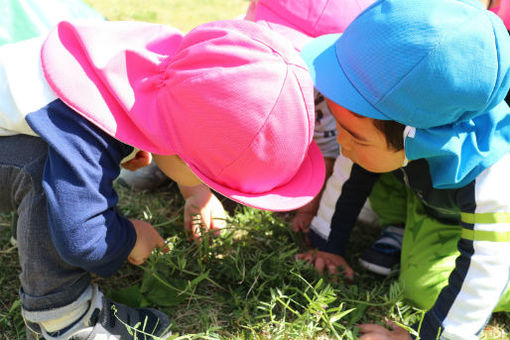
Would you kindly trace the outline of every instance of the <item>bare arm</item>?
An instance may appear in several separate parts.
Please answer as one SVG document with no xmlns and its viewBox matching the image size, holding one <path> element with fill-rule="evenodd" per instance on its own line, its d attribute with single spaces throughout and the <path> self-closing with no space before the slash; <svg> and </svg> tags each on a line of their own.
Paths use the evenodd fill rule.
<svg viewBox="0 0 510 340">
<path fill-rule="evenodd" d="M 201 238 L 202 231 L 223 229 L 225 223 L 226 215 L 221 203 L 206 185 L 202 183 L 199 179 L 179 156 L 175 155 L 159 155 L 153 154 L 154 160 L 158 166 L 164 173 L 178 184 L 181 193 L 186 201 L 185 204 L 185 216 L 184 214 L 185 230 L 194 238 Z"/>
</svg>

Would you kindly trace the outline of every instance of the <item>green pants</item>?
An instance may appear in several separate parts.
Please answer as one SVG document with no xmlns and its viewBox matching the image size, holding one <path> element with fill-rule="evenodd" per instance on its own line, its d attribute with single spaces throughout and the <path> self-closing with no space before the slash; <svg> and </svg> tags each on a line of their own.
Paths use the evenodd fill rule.
<svg viewBox="0 0 510 340">
<path fill-rule="evenodd" d="M 422 204 L 414 193 L 406 187 L 391 174 L 384 174 L 374 187 L 370 199 L 371 206 L 380 218 L 381 225 L 394 224 L 405 224 L 405 230 L 402 247 L 401 260 L 400 281 L 404 290 L 404 296 L 407 302 L 416 307 L 426 310 L 430 309 L 444 286 L 448 285 L 448 278 L 455 266 L 455 261 L 459 254 L 457 246 L 461 231 L 461 226 L 444 224 L 427 215 Z M 510 311 L 510 288 L 507 288 L 494 311 Z"/>
</svg>

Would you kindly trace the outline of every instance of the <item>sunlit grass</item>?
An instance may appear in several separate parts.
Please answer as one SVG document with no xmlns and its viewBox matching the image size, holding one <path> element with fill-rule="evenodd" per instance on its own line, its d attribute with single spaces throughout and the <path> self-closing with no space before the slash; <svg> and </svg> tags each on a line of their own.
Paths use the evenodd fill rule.
<svg viewBox="0 0 510 340">
<path fill-rule="evenodd" d="M 357 257 L 371 243 L 378 233 L 377 228 L 359 225 L 353 232 L 348 259 L 358 273 L 354 284 L 345 283 L 340 276 L 335 278 L 321 277 L 309 266 L 294 260 L 294 255 L 304 249 L 302 239 L 288 229 L 289 214 L 275 214 L 239 207 L 231 210 L 230 229 L 224 231 L 219 238 L 212 238 L 198 245 L 186 239 L 182 226 L 182 200 L 174 185 L 152 193 L 138 192 L 119 187 L 120 208 L 127 217 L 143 219 L 153 224 L 168 241 L 171 251 L 167 254 L 155 253 L 143 267 L 137 267 L 126 264 L 110 279 L 94 279 L 115 300 L 133 306 L 152 306 L 160 309 L 172 317 L 175 339 L 300 339 L 340 339 L 353 340 L 358 337 L 357 323 L 366 322 L 380 322 L 390 319 L 409 325 L 420 317 L 421 312 L 405 304 L 395 277 L 383 278 L 364 272 L 357 264 Z M 244 13 L 249 0 L 85 0 L 110 20 L 136 20 L 170 24 L 185 32 L 201 23 L 214 20 L 232 19 Z M 17 251 L 10 244 L 10 215 L 0 215 L 0 323 L 0 340 L 25 339 L 25 334 L 20 311 Z M 510 339 L 510 314 L 498 313 L 481 337 L 485 340 Z"/>
<path fill-rule="evenodd" d="M 166 24 L 176 27 L 186 32 L 200 24 L 210 21 L 218 20 L 233 19 L 245 13 L 249 3 L 249 0 L 86 0 L 86 2 L 103 14 L 108 20 L 132 20 L 154 22 Z"/>
</svg>

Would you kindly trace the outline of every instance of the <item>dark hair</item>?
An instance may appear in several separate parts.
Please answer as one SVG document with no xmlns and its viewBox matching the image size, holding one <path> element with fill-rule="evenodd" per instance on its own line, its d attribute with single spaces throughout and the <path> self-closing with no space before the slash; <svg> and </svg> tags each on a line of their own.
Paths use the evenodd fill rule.
<svg viewBox="0 0 510 340">
<path fill-rule="evenodd" d="M 374 125 L 385 137 L 388 148 L 397 151 L 404 149 L 404 140 L 403 133 L 406 125 L 390 120 L 386 120 L 372 119 Z M 351 111 L 351 113 L 360 118 L 368 118 L 368 117 L 355 113 Z"/>
<path fill-rule="evenodd" d="M 387 146 L 395 151 L 399 151 L 404 149 L 404 140 L 403 133 L 406 126 L 395 121 L 389 120 L 383 120 L 373 119 L 374 125 L 378 130 L 382 132 L 386 139 Z"/>
</svg>

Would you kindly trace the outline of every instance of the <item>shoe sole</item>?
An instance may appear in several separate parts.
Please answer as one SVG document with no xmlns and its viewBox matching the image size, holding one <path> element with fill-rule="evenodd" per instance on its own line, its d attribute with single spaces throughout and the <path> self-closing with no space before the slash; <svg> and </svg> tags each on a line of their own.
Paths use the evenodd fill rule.
<svg viewBox="0 0 510 340">
<path fill-rule="evenodd" d="M 371 263 L 367 262 L 362 259 L 358 259 L 361 266 L 370 271 L 377 274 L 385 276 L 391 275 L 390 274 L 394 271 L 390 268 L 384 267 Z"/>
</svg>

